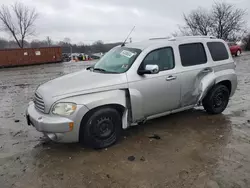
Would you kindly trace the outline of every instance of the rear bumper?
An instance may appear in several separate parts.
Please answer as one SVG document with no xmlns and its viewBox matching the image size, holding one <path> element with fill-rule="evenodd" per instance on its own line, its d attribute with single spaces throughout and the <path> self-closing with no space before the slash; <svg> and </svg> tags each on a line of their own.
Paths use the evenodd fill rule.
<svg viewBox="0 0 250 188">
<path fill-rule="evenodd" d="M 41 132 L 49 138 L 54 141 L 59 142 L 70 143 L 79 141 L 79 132 L 80 124 L 82 116 L 78 116 L 76 111 L 75 113 L 76 115 L 72 116 L 68 118 L 54 115 L 41 113 L 41 112 L 36 109 L 33 102 L 30 102 L 30 103 L 26 111 L 26 116 L 28 125 L 31 125 L 37 129 L 37 131 Z M 70 123 L 71 124 L 74 123 L 73 131 L 70 127 Z"/>
</svg>

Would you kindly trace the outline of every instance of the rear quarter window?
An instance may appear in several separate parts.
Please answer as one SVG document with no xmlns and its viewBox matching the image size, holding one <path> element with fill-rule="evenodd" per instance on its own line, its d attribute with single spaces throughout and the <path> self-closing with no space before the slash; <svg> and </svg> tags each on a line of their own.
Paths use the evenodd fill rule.
<svg viewBox="0 0 250 188">
<path fill-rule="evenodd" d="M 204 47 L 202 43 L 188 43 L 190 44 L 185 44 L 179 45 L 179 49 L 180 53 L 182 66 L 184 66 L 184 67 L 197 65 L 204 64 L 207 62 L 207 58 Z"/>
<path fill-rule="evenodd" d="M 225 43 L 219 42 L 208 42 L 207 45 L 208 47 L 213 60 L 214 61 L 220 61 L 229 59 L 229 55 L 225 45 L 223 44 Z"/>
</svg>

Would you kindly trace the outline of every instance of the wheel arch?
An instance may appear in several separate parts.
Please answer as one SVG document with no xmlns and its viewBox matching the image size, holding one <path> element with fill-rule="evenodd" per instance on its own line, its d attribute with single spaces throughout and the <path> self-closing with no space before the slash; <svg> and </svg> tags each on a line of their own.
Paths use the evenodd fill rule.
<svg viewBox="0 0 250 188">
<path fill-rule="evenodd" d="M 129 89 L 123 89 L 119 90 L 115 90 L 97 93 L 92 95 L 92 94 L 85 96 L 85 106 L 90 110 L 85 114 L 84 114 L 81 120 L 79 132 L 79 135 L 82 133 L 83 126 L 94 112 L 100 110 L 98 109 L 107 108 L 112 108 L 118 111 L 122 118 L 122 128 L 125 129 L 129 127 L 132 118 L 131 107 L 130 94 L 128 90 Z M 79 140 L 80 140 L 80 136 L 79 136 Z"/>
<path fill-rule="evenodd" d="M 209 74 L 203 78 L 200 87 L 201 92 L 202 90 L 200 97 L 198 101 L 198 103 L 202 101 L 206 96 L 209 91 L 210 90 L 215 86 L 219 84 L 226 86 L 228 89 L 231 97 L 233 95 L 236 89 L 237 85 L 237 77 L 234 70 L 224 70 L 219 72 Z"/>
<path fill-rule="evenodd" d="M 231 96 L 232 88 L 232 84 L 230 80 L 224 80 L 222 81 L 221 81 L 215 84 L 218 85 L 220 85 L 218 84 L 226 86 L 228 89 Z"/>
<path fill-rule="evenodd" d="M 81 134 L 84 129 L 84 124 L 86 124 L 88 120 L 94 112 L 95 112 L 101 109 L 106 108 L 112 108 L 118 111 L 118 112 L 121 116 L 123 121 L 125 110 L 126 112 L 126 107 L 120 104 L 112 103 L 111 104 L 107 104 L 99 106 L 96 107 L 89 110 L 82 118 L 80 125 L 79 134 L 79 142 L 80 140 L 80 139 L 84 139 L 82 138 L 81 137 Z M 122 123 L 123 125 L 123 122 Z M 124 128 L 124 125 L 123 126 Z"/>
<path fill-rule="evenodd" d="M 237 76 L 234 69 L 227 69 L 229 70 L 218 71 L 220 72 L 216 73 L 217 76 L 215 84 L 220 84 L 224 85 L 228 88 L 230 93 L 230 97 L 232 97 L 234 94 L 236 90 L 238 81 L 237 80 Z"/>
</svg>

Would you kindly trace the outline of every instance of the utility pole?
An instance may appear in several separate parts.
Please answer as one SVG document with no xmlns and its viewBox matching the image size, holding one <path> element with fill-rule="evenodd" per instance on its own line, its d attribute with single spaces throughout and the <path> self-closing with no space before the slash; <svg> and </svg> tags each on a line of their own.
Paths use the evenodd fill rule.
<svg viewBox="0 0 250 188">
<path fill-rule="evenodd" d="M 70 43 L 70 48 L 71 58 L 72 56 L 72 47 Z"/>
<path fill-rule="evenodd" d="M 70 49 L 70 58 L 72 61 L 72 45 L 70 44 L 68 44 Z"/>
</svg>

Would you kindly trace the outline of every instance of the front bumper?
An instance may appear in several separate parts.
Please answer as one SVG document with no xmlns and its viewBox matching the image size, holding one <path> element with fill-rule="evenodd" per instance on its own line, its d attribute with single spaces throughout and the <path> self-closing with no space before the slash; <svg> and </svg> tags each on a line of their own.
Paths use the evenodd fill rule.
<svg viewBox="0 0 250 188">
<path fill-rule="evenodd" d="M 41 113 L 41 112 L 36 109 L 33 102 L 31 102 L 28 107 L 26 112 L 26 116 L 28 125 L 31 125 L 35 127 L 38 131 L 43 133 L 52 140 L 54 141 L 61 142 L 77 142 L 78 140 L 78 135 L 75 130 L 70 129 L 70 124 L 74 123 L 74 121 L 65 117 L 58 116 L 54 115 Z"/>
</svg>

